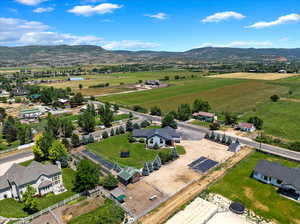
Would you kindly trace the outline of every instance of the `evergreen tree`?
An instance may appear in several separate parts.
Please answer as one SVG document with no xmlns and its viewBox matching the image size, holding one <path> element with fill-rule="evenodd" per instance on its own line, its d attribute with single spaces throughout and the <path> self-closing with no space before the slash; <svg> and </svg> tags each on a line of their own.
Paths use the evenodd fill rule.
<svg viewBox="0 0 300 224">
<path fill-rule="evenodd" d="M 148 162 L 148 166 L 150 173 L 154 171 L 153 165 L 152 162 Z"/>
<path fill-rule="evenodd" d="M 126 124 L 126 130 L 127 132 L 131 132 L 133 129 L 133 125 L 131 121 L 129 119 Z"/>
<path fill-rule="evenodd" d="M 115 134 L 115 132 L 113 128 L 111 128 L 110 135 L 110 136 L 114 136 Z"/>
<path fill-rule="evenodd" d="M 17 140 L 17 130 L 16 123 L 15 119 L 11 116 L 9 116 L 4 122 L 4 123 L 2 131 L 3 138 L 5 138 L 8 143 L 10 143 L 16 140 Z"/>
<path fill-rule="evenodd" d="M 177 115 L 177 119 L 181 121 L 185 121 L 189 119 L 191 115 L 191 110 L 189 105 L 187 104 L 181 104 L 178 108 Z"/>
<path fill-rule="evenodd" d="M 150 172 L 148 165 L 147 161 L 146 163 L 145 161 L 144 166 L 142 171 L 142 175 L 145 176 L 149 176 Z"/>
<path fill-rule="evenodd" d="M 167 127 L 167 126 L 171 127 L 175 129 L 177 129 L 177 124 L 175 120 L 174 121 L 174 116 L 170 113 L 169 113 L 163 118 L 162 123 L 162 127 Z"/>
</svg>

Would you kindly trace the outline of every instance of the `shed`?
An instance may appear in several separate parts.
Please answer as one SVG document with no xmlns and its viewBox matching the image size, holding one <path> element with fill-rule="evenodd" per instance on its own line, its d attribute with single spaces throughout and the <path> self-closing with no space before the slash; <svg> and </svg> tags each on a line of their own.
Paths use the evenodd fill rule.
<svg viewBox="0 0 300 224">
<path fill-rule="evenodd" d="M 125 198 L 126 198 L 126 196 L 124 192 L 121 188 L 116 188 L 110 192 L 111 196 L 118 201 L 118 202 L 123 203 Z"/>
<path fill-rule="evenodd" d="M 117 176 L 118 176 L 119 181 L 125 185 L 128 185 L 130 183 L 134 183 L 140 180 L 141 175 L 139 170 L 135 168 L 131 167 L 125 167 L 119 172 Z"/>
</svg>

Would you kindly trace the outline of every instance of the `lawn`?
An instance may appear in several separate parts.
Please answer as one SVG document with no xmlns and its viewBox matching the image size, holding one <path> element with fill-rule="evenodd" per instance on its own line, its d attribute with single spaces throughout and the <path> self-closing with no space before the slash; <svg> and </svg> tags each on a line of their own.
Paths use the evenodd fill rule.
<svg viewBox="0 0 300 224">
<path fill-rule="evenodd" d="M 162 110 L 167 111 L 176 110 L 179 104 L 187 103 L 192 104 L 195 99 L 201 98 L 208 101 L 211 104 L 213 111 L 218 112 L 227 111 L 242 112 L 254 110 L 256 106 L 269 100 L 269 97 L 274 94 L 278 94 L 287 93 L 289 88 L 287 86 L 279 85 L 274 85 L 269 81 L 238 79 L 224 79 L 200 78 L 200 79 L 180 81 L 171 81 L 172 87 L 164 88 L 132 93 L 107 96 L 96 98 L 101 101 L 118 103 L 124 106 L 131 107 L 135 105 L 139 105 L 148 109 L 154 106 L 159 106 Z"/>
<path fill-rule="evenodd" d="M 45 197 L 37 198 L 38 202 L 38 209 L 41 210 L 50 206 L 71 196 L 75 194 L 76 193 L 72 190 L 74 185 L 75 177 L 75 171 L 69 168 L 65 168 L 64 170 L 63 168 L 63 179 L 64 185 L 67 189 L 68 191 L 64 193 L 58 195 L 50 194 L 43 196 Z M 24 206 L 23 203 L 17 201 L 13 199 L 5 199 L 0 201 L 0 216 L 9 217 L 13 217 L 18 218 L 27 216 L 30 215 L 23 210 Z M 29 164 L 25 164 L 23 165 L 27 165 Z"/>
<path fill-rule="evenodd" d="M 87 149 L 94 153 L 111 162 L 117 162 L 123 166 L 130 166 L 138 168 L 142 168 L 145 162 L 153 160 L 156 156 L 162 150 L 168 150 L 170 149 L 153 150 L 145 149 L 145 144 L 139 143 L 129 143 L 128 138 L 128 134 L 123 134 L 106 139 L 100 142 L 94 143 L 87 145 Z M 130 151 L 130 158 L 120 158 L 120 152 L 124 151 L 126 150 Z M 185 154 L 184 148 L 177 146 L 178 154 Z"/>
<path fill-rule="evenodd" d="M 240 72 L 238 73 L 232 73 L 216 75 L 211 76 L 211 77 L 216 78 L 232 78 L 245 79 L 249 79 L 266 80 L 276 80 L 291 77 L 297 76 L 299 74 L 293 74 L 275 73 L 252 73 Z"/>
<path fill-rule="evenodd" d="M 300 102 L 282 101 L 277 102 L 270 102 L 266 104 L 259 106 L 255 112 L 251 112 L 247 114 L 243 117 L 243 120 L 247 121 L 249 117 L 253 116 L 257 116 L 264 120 L 264 125 L 263 130 L 268 134 L 290 140 L 299 140 L 300 136 L 300 125 L 299 127 L 300 119 Z"/>
<path fill-rule="evenodd" d="M 93 211 L 87 213 L 77 217 L 72 218 L 68 223 L 69 224 L 96 224 L 100 223 L 107 224 L 120 224 L 122 221 L 124 217 L 125 212 L 112 201 L 108 199 L 106 199 L 105 203 Z M 101 220 L 101 222 L 98 221 Z"/>
<path fill-rule="evenodd" d="M 209 191 L 220 194 L 234 201 L 242 202 L 247 208 L 252 210 L 257 214 L 269 220 L 275 220 L 277 223 L 292 224 L 300 223 L 300 212 L 299 214 L 300 204 L 281 196 L 276 192 L 276 188 L 270 185 L 264 184 L 250 177 L 255 166 L 260 159 L 266 159 L 271 161 L 280 163 L 287 166 L 293 167 L 297 167 L 299 164 L 276 157 L 256 152 L 255 152 L 241 162 L 224 176 L 225 177 L 209 188 Z"/>
</svg>

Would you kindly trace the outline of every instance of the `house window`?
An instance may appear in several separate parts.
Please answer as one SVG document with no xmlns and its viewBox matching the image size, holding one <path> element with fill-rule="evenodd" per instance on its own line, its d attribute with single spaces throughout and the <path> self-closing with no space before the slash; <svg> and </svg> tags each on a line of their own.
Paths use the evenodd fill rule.
<svg viewBox="0 0 300 224">
<path fill-rule="evenodd" d="M 263 179 L 266 181 L 268 181 L 269 178 L 266 176 L 265 175 Z"/>
<path fill-rule="evenodd" d="M 7 197 L 7 195 L 5 193 L 4 196 L 5 200 Z"/>
</svg>

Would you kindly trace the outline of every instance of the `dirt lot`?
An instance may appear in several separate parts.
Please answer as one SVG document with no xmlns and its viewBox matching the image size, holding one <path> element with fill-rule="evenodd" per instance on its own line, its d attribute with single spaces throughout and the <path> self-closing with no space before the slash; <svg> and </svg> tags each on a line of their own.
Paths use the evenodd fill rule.
<svg viewBox="0 0 300 224">
<path fill-rule="evenodd" d="M 233 156 L 227 161 L 223 164 L 222 169 L 217 169 L 213 171 L 206 175 L 204 175 L 198 180 L 194 182 L 179 192 L 152 212 L 143 217 L 140 221 L 144 224 L 154 224 L 152 223 L 159 224 L 164 223 L 167 219 L 175 213 L 186 203 L 196 197 L 212 183 L 222 177 L 226 172 L 226 171 L 232 167 L 242 159 L 248 155 L 253 151 L 249 148 L 245 148 L 238 153 Z"/>
<path fill-rule="evenodd" d="M 216 78 L 225 78 L 248 79 L 267 80 L 274 80 L 286 78 L 296 76 L 299 74 L 293 74 L 275 73 L 230 73 L 228 74 L 224 74 L 211 76 L 209 77 Z"/>
<path fill-rule="evenodd" d="M 164 166 L 158 171 L 153 173 L 149 176 L 142 179 L 149 184 L 158 188 L 162 192 L 167 195 L 172 195 L 180 189 L 193 181 L 198 179 L 201 175 L 188 167 L 188 163 L 189 164 L 197 159 L 202 156 L 209 158 L 218 162 L 223 162 L 234 154 L 227 151 L 227 147 L 223 145 L 219 144 L 204 139 L 200 141 L 182 141 L 181 145 L 185 147 L 187 153 L 183 155 L 179 159 L 169 164 Z"/>
</svg>

